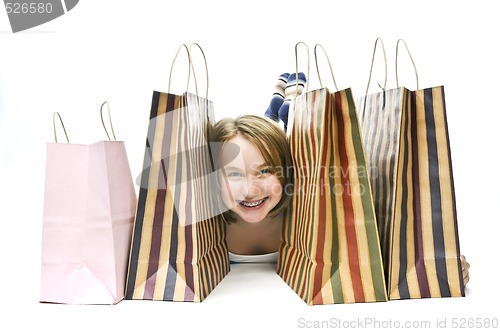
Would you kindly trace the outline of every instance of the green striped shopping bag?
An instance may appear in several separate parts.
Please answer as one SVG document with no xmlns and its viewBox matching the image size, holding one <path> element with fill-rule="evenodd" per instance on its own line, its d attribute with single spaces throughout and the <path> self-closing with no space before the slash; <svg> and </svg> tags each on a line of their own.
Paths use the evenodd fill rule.
<svg viewBox="0 0 500 332">
<path fill-rule="evenodd" d="M 213 104 L 209 100 L 187 92 L 181 95 L 155 91 L 153 94 L 149 126 L 144 159 L 144 169 L 142 173 L 131 248 L 125 299 L 163 300 L 170 301 L 201 302 L 215 288 L 229 271 L 229 262 L 223 221 L 219 218 L 215 203 L 211 194 L 211 175 L 214 171 L 208 144 L 210 129 L 214 119 Z"/>
<path fill-rule="evenodd" d="M 387 90 L 381 92 L 363 96 L 356 101 L 357 105 L 367 157 L 371 172 L 371 182 L 376 210 L 389 298 L 398 299 L 440 297 L 456 297 L 465 296 L 461 265 L 451 157 L 446 115 L 444 86 L 419 89 L 417 75 L 417 90 L 413 91 L 403 87 Z"/>
<path fill-rule="evenodd" d="M 285 217 L 277 270 L 281 278 L 309 305 L 362 302 L 387 301 L 385 283 L 374 208 L 357 115 L 351 88 L 331 93 L 326 87 L 307 92 L 295 98 L 291 105 L 287 133 L 293 158 L 294 180 L 294 191 L 293 202 Z"/>
</svg>

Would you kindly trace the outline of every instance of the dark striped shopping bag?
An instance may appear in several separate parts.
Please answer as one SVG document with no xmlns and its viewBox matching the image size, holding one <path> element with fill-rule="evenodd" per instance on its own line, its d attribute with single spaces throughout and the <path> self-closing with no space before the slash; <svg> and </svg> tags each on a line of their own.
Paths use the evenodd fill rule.
<svg viewBox="0 0 500 332">
<path fill-rule="evenodd" d="M 373 201 L 355 106 L 350 88 L 331 93 L 326 87 L 304 93 L 293 100 L 290 110 L 287 134 L 293 159 L 294 181 L 294 192 L 292 205 L 287 211 L 284 221 L 282 244 L 279 253 L 277 272 L 284 281 L 309 305 L 362 302 L 387 301 L 386 289 Z"/>
<path fill-rule="evenodd" d="M 398 299 L 440 297 L 459 297 L 465 295 L 462 275 L 451 157 L 446 115 L 444 86 L 419 89 L 417 75 L 417 90 L 413 91 L 402 87 L 364 96 L 358 99 L 357 103 L 367 157 L 371 172 L 371 182 L 376 210 L 389 298 Z"/>
<path fill-rule="evenodd" d="M 217 212 L 211 189 L 214 171 L 210 150 L 208 144 L 210 129 L 214 120 L 213 103 L 207 99 L 188 92 L 180 95 L 155 91 L 153 94 L 149 126 L 144 159 L 144 169 L 141 175 L 137 209 L 131 247 L 126 294 L 126 299 L 163 300 L 170 301 L 201 302 L 216 287 L 229 271 L 229 264 L 224 225 Z"/>
</svg>

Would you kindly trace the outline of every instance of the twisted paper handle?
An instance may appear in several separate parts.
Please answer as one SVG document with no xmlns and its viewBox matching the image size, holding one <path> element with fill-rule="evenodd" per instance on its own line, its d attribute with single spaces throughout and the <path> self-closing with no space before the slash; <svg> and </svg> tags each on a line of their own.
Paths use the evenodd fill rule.
<svg viewBox="0 0 500 332">
<path fill-rule="evenodd" d="M 56 115 L 59 119 L 61 124 L 64 131 L 66 137 L 67 143 L 70 143 L 69 140 L 64 124 L 60 115 L 58 112 L 54 112 L 53 115 L 53 128 L 55 141 L 57 144 L 58 140 L 57 142 L 56 124 L 55 122 L 56 120 Z"/>
<path fill-rule="evenodd" d="M 327 60 L 330 70 L 333 82 L 334 82 L 335 88 L 338 92 L 338 89 L 333 72 L 330 60 L 327 53 L 324 48 L 321 44 L 316 44 L 314 48 L 314 53 L 316 66 L 318 78 L 320 83 L 321 88 L 323 88 L 323 85 L 321 80 L 318 62 L 317 51 L 317 47 L 320 46 Z"/>
<path fill-rule="evenodd" d="M 396 56 L 395 60 L 396 64 L 396 84 L 399 89 L 398 72 L 398 53 L 399 43 L 402 42 L 404 43 L 406 49 L 411 61 L 414 68 L 416 78 L 417 90 L 419 89 L 419 82 L 417 70 L 416 66 L 408 47 L 406 43 L 403 39 L 399 39 L 396 46 Z"/>
<path fill-rule="evenodd" d="M 385 70 L 385 78 L 383 87 L 378 84 L 381 89 L 385 91 L 386 87 L 387 79 L 387 61 L 385 49 L 383 42 L 381 38 L 377 38 L 375 42 L 372 58 L 370 70 L 368 82 L 365 95 L 368 95 L 368 92 L 371 81 L 373 68 L 376 53 L 378 42 L 380 42 L 382 49 L 384 58 Z"/>
<path fill-rule="evenodd" d="M 107 107 L 109 119 L 110 126 L 113 137 L 113 138 L 116 142 L 116 137 L 114 132 L 113 125 L 112 123 L 110 110 L 108 101 L 105 101 L 101 106 L 100 111 L 101 121 L 104 129 L 108 138 L 108 140 L 112 140 L 111 139 L 104 121 L 103 116 L 103 108 L 106 103 Z"/>
</svg>

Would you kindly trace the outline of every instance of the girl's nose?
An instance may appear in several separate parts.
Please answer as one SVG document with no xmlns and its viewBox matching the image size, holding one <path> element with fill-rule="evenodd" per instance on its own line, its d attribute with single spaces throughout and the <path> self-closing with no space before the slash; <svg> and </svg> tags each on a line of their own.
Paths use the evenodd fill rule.
<svg viewBox="0 0 500 332">
<path fill-rule="evenodd" d="M 257 198 L 261 196 L 262 194 L 262 187 L 259 180 L 253 177 L 248 177 L 246 183 L 246 191 L 245 193 L 247 198 Z"/>
</svg>

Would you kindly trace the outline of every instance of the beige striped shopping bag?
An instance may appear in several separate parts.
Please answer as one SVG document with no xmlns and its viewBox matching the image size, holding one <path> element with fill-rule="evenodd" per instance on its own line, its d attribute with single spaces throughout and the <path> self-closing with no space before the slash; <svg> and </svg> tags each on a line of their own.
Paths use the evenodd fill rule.
<svg viewBox="0 0 500 332">
<path fill-rule="evenodd" d="M 287 133 L 293 158 L 294 180 L 294 191 L 293 202 L 285 217 L 283 232 L 283 242 L 280 249 L 277 272 L 286 283 L 309 305 L 362 302 L 387 301 L 380 248 L 372 196 L 356 110 L 350 88 L 331 93 L 326 87 L 307 92 L 295 98 L 291 106 Z"/>
<path fill-rule="evenodd" d="M 381 92 L 363 96 L 357 100 L 357 104 L 368 162 L 371 170 L 371 181 L 377 216 L 389 298 L 396 299 L 465 296 L 461 265 L 451 157 L 446 115 L 444 86 L 419 89 L 417 75 L 417 90 L 413 91 L 403 87 L 387 90 Z M 381 40 L 377 39 L 375 49 Z"/>
<path fill-rule="evenodd" d="M 126 299 L 139 299 L 196 302 L 201 302 L 210 293 L 229 271 L 229 262 L 223 221 L 218 217 L 211 191 L 211 176 L 214 171 L 208 143 L 210 130 L 214 120 L 213 103 L 207 99 L 188 92 L 180 95 L 155 91 L 153 94 L 149 126 L 144 159 L 144 169 L 141 176 L 138 202 L 133 233 L 127 284 Z"/>
</svg>

